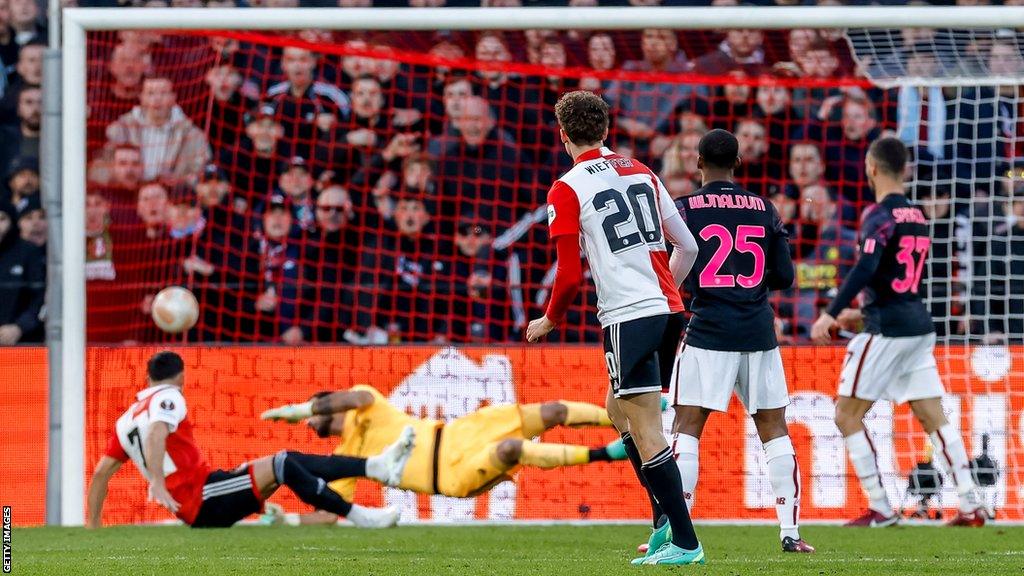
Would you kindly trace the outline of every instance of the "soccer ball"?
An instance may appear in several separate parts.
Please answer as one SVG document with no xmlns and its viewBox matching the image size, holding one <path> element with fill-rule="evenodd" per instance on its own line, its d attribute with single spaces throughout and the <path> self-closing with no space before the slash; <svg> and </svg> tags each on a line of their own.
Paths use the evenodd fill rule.
<svg viewBox="0 0 1024 576">
<path fill-rule="evenodd" d="M 160 291 L 153 300 L 151 314 L 155 323 L 162 331 L 173 334 L 184 332 L 191 328 L 196 324 L 199 314 L 199 306 L 196 298 L 188 289 L 177 286 L 171 286 Z"/>
</svg>

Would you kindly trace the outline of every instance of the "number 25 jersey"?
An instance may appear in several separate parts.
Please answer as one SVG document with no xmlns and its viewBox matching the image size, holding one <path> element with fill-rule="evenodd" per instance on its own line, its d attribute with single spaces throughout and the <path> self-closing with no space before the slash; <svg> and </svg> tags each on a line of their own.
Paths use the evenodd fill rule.
<svg viewBox="0 0 1024 576">
<path fill-rule="evenodd" d="M 548 217 L 550 238 L 568 234 L 579 234 L 596 285 L 598 298 L 598 317 L 603 327 L 640 318 L 683 311 L 683 304 L 668 265 L 668 254 L 663 234 L 663 219 L 679 217 L 674 205 L 657 176 L 642 163 L 616 154 L 607 148 L 603 147 L 580 154 L 574 167 L 554 183 L 548 195 Z"/>
<path fill-rule="evenodd" d="M 708 350 L 747 352 L 772 350 L 778 346 L 774 328 L 774 313 L 768 301 L 768 290 L 788 288 L 793 283 L 794 272 L 788 244 L 788 236 L 777 212 L 771 203 L 727 181 L 716 181 L 708 184 L 691 195 L 680 199 L 680 212 L 698 244 L 698 257 L 685 285 L 693 298 L 688 307 L 692 315 L 686 333 L 686 344 Z"/>
</svg>

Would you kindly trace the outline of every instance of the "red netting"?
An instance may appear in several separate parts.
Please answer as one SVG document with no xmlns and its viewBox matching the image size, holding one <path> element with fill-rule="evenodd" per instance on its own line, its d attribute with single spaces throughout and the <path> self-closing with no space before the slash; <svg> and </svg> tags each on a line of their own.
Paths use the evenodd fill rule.
<svg viewBox="0 0 1024 576">
<path fill-rule="evenodd" d="M 188 285 L 202 304 L 201 318 L 189 341 L 274 342 L 512 341 L 543 308 L 553 276 L 553 254 L 546 235 L 545 192 L 571 162 L 560 146 L 553 106 L 562 92 L 583 87 L 601 92 L 613 107 L 610 147 L 650 164 L 676 197 L 697 188 L 696 144 L 704 130 L 718 127 L 736 131 L 743 146 L 739 182 L 776 202 L 793 231 L 799 284 L 775 301 L 787 334 L 801 338 L 854 259 L 857 218 L 869 195 L 862 164 L 868 142 L 895 123 L 896 96 L 843 77 L 853 71 L 845 42 L 809 31 L 749 33 L 684 32 L 574 33 L 334 35 L 312 31 L 296 36 L 247 33 L 94 33 L 89 38 L 88 338 L 91 342 L 166 341 L 145 314 L 151 296 L 169 284 Z M 559 335 L 567 342 L 599 340 L 593 285 L 588 282 Z"/>
</svg>

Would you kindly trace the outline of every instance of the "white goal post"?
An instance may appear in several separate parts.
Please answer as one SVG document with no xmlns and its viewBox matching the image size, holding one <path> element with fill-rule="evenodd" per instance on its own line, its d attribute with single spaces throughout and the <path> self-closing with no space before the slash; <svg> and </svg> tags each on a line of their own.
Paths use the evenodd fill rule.
<svg viewBox="0 0 1024 576">
<path fill-rule="evenodd" d="M 341 30 L 480 30 L 571 29 L 623 30 L 649 28 L 702 29 L 864 28 L 869 29 L 920 28 L 1024 28 L 1024 10 L 998 7 L 718 7 L 714 8 L 545 8 L 309 9 L 68 9 L 63 11 L 63 72 L 62 165 L 44 167 L 53 182 L 60 182 L 60 195 L 50 191 L 50 198 L 59 197 L 62 210 L 50 222 L 61 230 L 61 317 L 53 319 L 61 328 L 61 381 L 51 383 L 51 390 L 61 390 L 60 409 L 51 414 L 50 431 L 55 437 L 58 460 L 50 465 L 60 465 L 59 486 L 47 486 L 48 491 L 58 490 L 61 525 L 83 525 L 86 465 L 82 445 L 85 434 L 85 370 L 86 348 L 85 311 L 85 235 L 87 31 L 136 29 L 269 30 L 326 29 Z"/>
</svg>

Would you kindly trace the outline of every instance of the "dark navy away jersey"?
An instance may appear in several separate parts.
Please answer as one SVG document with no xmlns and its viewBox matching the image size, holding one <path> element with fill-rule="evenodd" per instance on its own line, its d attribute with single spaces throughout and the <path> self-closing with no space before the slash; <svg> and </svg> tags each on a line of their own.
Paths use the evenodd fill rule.
<svg viewBox="0 0 1024 576">
<path fill-rule="evenodd" d="M 922 211 L 901 194 L 893 194 L 884 198 L 882 202 L 868 209 L 862 225 L 860 256 L 857 263 L 846 278 L 836 298 L 827 310 L 835 318 L 863 290 L 863 309 L 866 332 L 892 337 L 916 336 L 934 332 L 934 327 L 930 313 L 923 303 L 920 292 L 931 242 L 928 223 Z"/>
<path fill-rule="evenodd" d="M 687 279 L 687 288 L 692 297 L 689 309 L 692 313 L 686 335 L 686 343 L 702 349 L 745 352 L 769 350 L 778 346 L 774 328 L 774 313 L 768 301 L 769 290 L 788 288 L 793 282 L 794 270 L 789 251 L 788 237 L 780 217 L 771 203 L 729 182 L 720 181 L 711 183 L 689 196 L 682 198 L 681 214 L 697 241 L 699 252 L 694 268 Z"/>
</svg>

